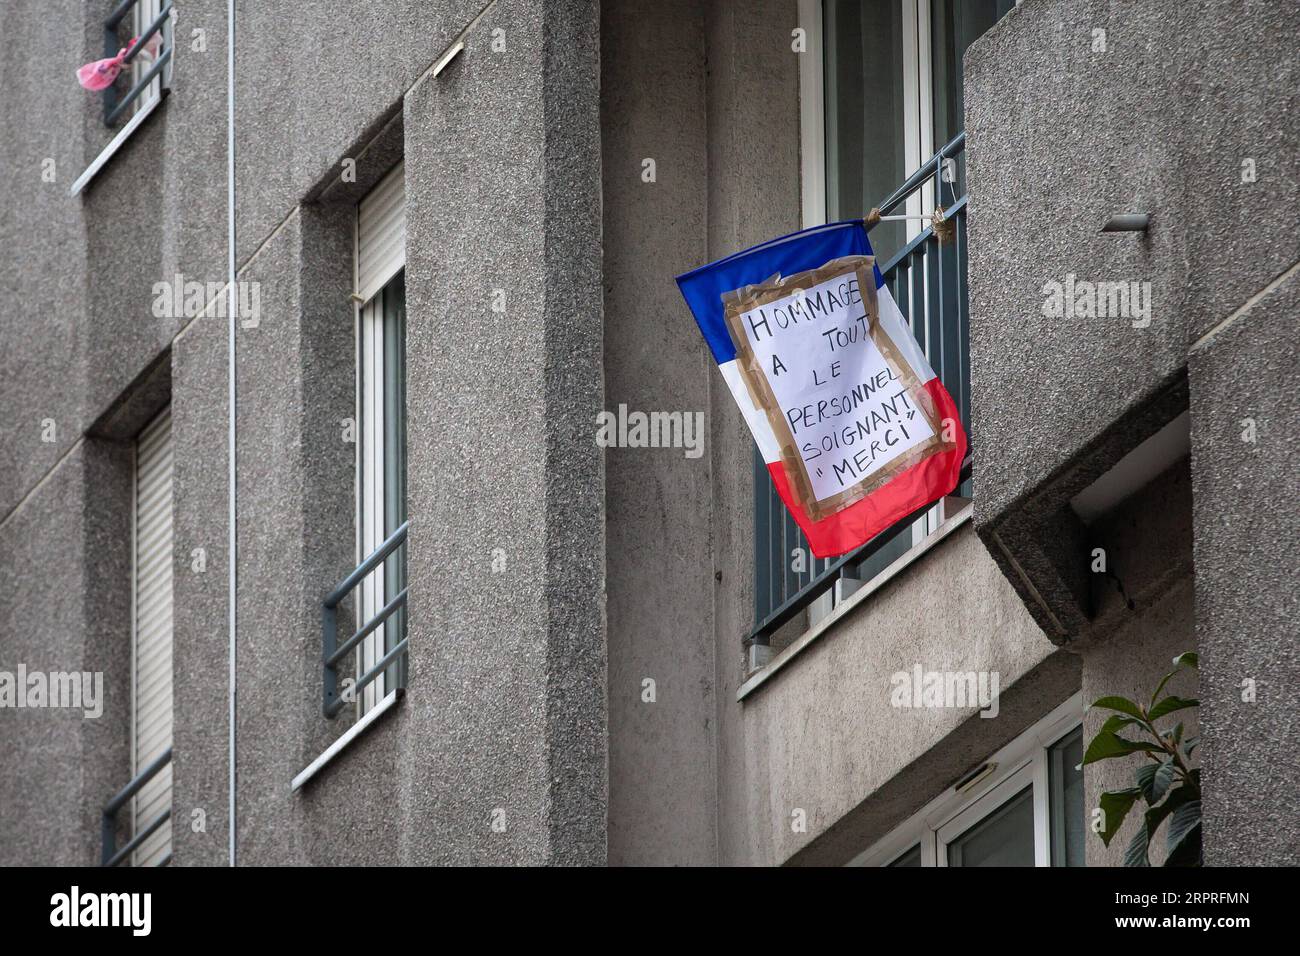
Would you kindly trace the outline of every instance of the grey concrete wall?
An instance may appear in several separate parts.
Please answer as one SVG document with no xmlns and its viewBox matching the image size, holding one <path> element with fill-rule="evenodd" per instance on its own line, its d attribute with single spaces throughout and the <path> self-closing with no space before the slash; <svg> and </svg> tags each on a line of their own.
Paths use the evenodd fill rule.
<svg viewBox="0 0 1300 956">
<path fill-rule="evenodd" d="M 965 527 L 853 610 L 741 705 L 734 704 L 730 793 L 723 815 L 728 863 L 840 865 L 865 849 L 1079 689 L 1079 659 L 1047 643 L 970 528 Z M 891 702 L 893 673 L 911 672 L 917 663 L 927 672 L 997 672 L 1001 697 L 995 718 L 975 717 L 975 708 L 896 708 Z M 807 832 L 794 832 L 791 813 L 797 808 L 806 811 Z"/>
<path fill-rule="evenodd" d="M 1188 576 L 1166 591 L 1156 602 L 1084 655 L 1082 672 L 1085 705 L 1103 696 L 1119 695 L 1146 704 L 1162 676 L 1173 670 L 1172 660 L 1181 653 L 1195 649 L 1192 579 Z M 1090 764 L 1085 769 L 1085 810 L 1091 815 L 1103 790 L 1120 790 L 1134 786 L 1134 772 L 1145 760 L 1138 756 Z M 1085 836 L 1085 856 L 1088 866 L 1122 866 L 1126 849 L 1138 827 L 1146 805 L 1139 800 L 1108 848 L 1090 829 Z M 1166 693 L 1196 699 L 1198 683 L 1195 671 L 1185 670 L 1166 685 Z M 1170 716 L 1159 725 L 1167 731 L 1183 721 L 1188 738 L 1198 733 L 1197 710 L 1191 709 Z M 1084 747 L 1094 737 L 1111 711 L 1089 711 L 1084 723 Z M 1166 824 L 1148 846 L 1152 865 L 1160 866 L 1166 855 Z M 1138 734 L 1125 734 L 1139 740 Z"/>
<path fill-rule="evenodd" d="M 97 865 L 99 858 L 99 818 L 104 801 L 129 779 L 130 639 L 130 604 L 121 591 L 104 585 L 130 574 L 129 523 L 131 487 L 131 449 L 101 441 L 79 443 L 46 482 L 40 495 L 29 497 L 0 527 L 0 668 L 14 680 L 21 665 L 28 672 L 88 672 L 102 680 L 102 715 L 87 717 L 84 709 L 0 707 L 0 757 L 6 770 L 0 783 L 0 861 L 5 865 L 30 864 Z"/>
<path fill-rule="evenodd" d="M 1172 659 L 1185 652 L 1198 650 L 1194 613 L 1192 486 L 1189 459 L 1183 458 L 1100 519 L 1091 532 L 1094 541 L 1105 550 L 1111 576 L 1094 575 L 1092 583 L 1098 623 L 1089 639 L 1072 643 L 1081 655 L 1085 706 L 1102 696 L 1119 695 L 1147 705 L 1161 677 L 1173 670 Z M 1145 759 L 1132 757 L 1091 764 L 1085 767 L 1085 808 L 1090 814 L 1098 805 L 1101 791 L 1131 788 L 1134 771 Z M 1108 848 L 1089 830 L 1085 840 L 1086 859 L 1089 866 L 1120 866 L 1145 806 L 1139 802 Z M 1159 721 L 1159 729 L 1169 731 L 1182 721 L 1186 738 L 1198 734 L 1198 711 L 1190 708 Z M 1196 699 L 1199 680 L 1195 671 L 1188 671 L 1172 679 L 1165 692 Z M 1111 712 L 1089 711 L 1084 721 L 1085 747 Z M 1165 833 L 1162 828 L 1149 846 L 1152 865 L 1159 865 L 1165 857 Z M 1199 765 L 1202 751 L 1194 754 L 1192 766 Z M 1129 737 L 1141 740 L 1141 734 L 1125 733 Z"/>
<path fill-rule="evenodd" d="M 1271 466 L 1284 459 L 1295 419 L 1281 398 L 1295 385 L 1294 353 L 1274 319 L 1295 311 L 1293 288 L 1300 237 L 1266 211 L 1300 199 L 1293 161 L 1297 149 L 1295 61 L 1290 44 L 1299 23 L 1294 5 L 1217 3 L 1124 5 L 1040 1 L 1024 4 L 972 47 L 966 59 L 971 215 L 971 325 L 975 448 L 982 481 L 976 516 L 981 535 L 1052 640 L 1084 640 L 1085 686 L 1151 684 L 1169 656 L 1193 644 L 1181 568 L 1195 555 L 1195 636 L 1203 661 L 1206 857 L 1212 862 L 1282 862 L 1295 860 L 1294 775 L 1280 770 L 1294 707 L 1294 564 L 1271 544 L 1295 537 L 1281 477 Z M 1168 493 L 1133 527 L 1084 528 L 1067 505 L 1071 497 L 1190 404 L 1193 448 L 1190 479 L 1163 480 Z M 1041 313 L 1048 281 L 1064 282 L 1071 272 L 1080 280 L 1150 282 L 1153 309 L 1147 326 L 1141 316 L 1052 318 Z M 1087 572 L 1089 549 L 1102 542 L 1118 564 L 1138 613 L 1168 618 L 1153 630 L 1117 603 L 1114 590 Z M 1148 211 L 1153 219 L 1145 236 L 1100 236 L 1096 230 L 1109 214 Z M 1242 441 L 1247 419 L 1268 423 L 1269 439 Z M 1251 701 L 1241 699 L 1249 681 L 1267 690 Z M 1089 777 L 1093 796 L 1105 773 Z M 1114 863 L 1116 850 L 1093 858 Z"/>
<path fill-rule="evenodd" d="M 614 864 L 710 864 L 717 860 L 714 673 L 712 541 L 706 532 L 712 507 L 710 457 L 686 458 L 683 449 L 606 449 L 606 559 L 609 655 L 610 785 L 610 862 Z M 707 260 L 708 144 L 706 125 L 704 8 L 693 0 L 640 6 L 635 17 L 615 3 L 602 6 L 602 130 L 605 303 L 605 407 L 616 413 L 621 403 L 631 410 L 707 413 L 716 368 L 672 278 Z M 656 162 L 656 181 L 644 182 L 642 162 L 649 157 Z"/>
<path fill-rule="evenodd" d="M 436 862 L 603 863 L 606 857 L 605 653 L 602 560 L 603 462 L 593 428 L 602 401 L 599 189 L 598 10 L 594 4 L 503 2 L 469 39 L 469 49 L 449 73 L 416 87 L 406 98 L 408 373 L 412 593 L 419 593 L 423 625 L 412 624 L 412 643 L 429 645 L 412 656 L 413 714 L 438 731 L 409 741 L 424 779 L 414 783 L 408 841 L 430 841 L 421 851 Z M 489 30 L 507 23 L 507 52 L 491 54 Z M 504 809 L 508 831 L 496 834 L 488 826 L 494 808 Z M 505 290 L 506 312 L 492 312 L 493 289 Z M 505 571 L 493 573 L 493 555 L 504 557 Z M 452 786 L 429 787 L 428 780 L 456 781 Z"/>
<path fill-rule="evenodd" d="M 965 63 L 969 182 L 973 440 L 982 487 L 976 524 L 1049 636 L 1063 642 L 1086 628 L 1091 613 L 1082 547 L 1087 537 L 1066 506 L 1069 499 L 1187 405 L 1185 374 L 1189 347 L 1204 331 L 1296 261 L 1300 246 L 1296 232 L 1267 211 L 1296 203 L 1300 186 L 1288 168 L 1300 134 L 1281 118 L 1295 111 L 1293 38 L 1297 14 L 1294 5 L 1219 2 L 1125 4 L 1039 0 L 1023 4 L 971 47 Z M 1042 312 L 1047 282 L 1065 283 L 1072 273 L 1078 280 L 1150 283 L 1151 317 L 1048 317 Z M 1148 233 L 1099 235 L 1103 221 L 1120 212 L 1151 213 Z M 1256 181 L 1243 182 L 1243 162 L 1254 162 Z"/>
<path fill-rule="evenodd" d="M 94 862 L 99 856 L 99 809 L 129 778 L 130 542 L 130 440 L 167 399 L 168 345 L 183 323 L 152 315 L 153 283 L 178 272 L 201 281 L 219 278 L 224 246 L 224 185 L 210 170 L 210 156 L 223 153 L 224 59 L 220 45 L 203 54 L 178 46 L 175 70 L 191 84 L 187 96 L 172 96 L 135 134 L 80 196 L 70 197 L 70 186 L 115 132 L 103 127 L 101 99 L 75 84 L 76 67 L 103 54 L 101 4 L 21 4 L 6 12 L 12 44 L 3 51 L 3 73 L 14 93 L 2 115 L 5 170 L 3 231 L 4 353 L 0 403 L 5 410 L 0 441 L 9 452 L 0 465 L 0 536 L 23 542 L 0 555 L 12 586 L 4 589 L 14 616 L 0 624 L 0 668 L 10 670 L 39 646 L 43 669 L 104 671 L 108 695 L 104 716 L 85 725 L 58 717 L 1 737 L 5 765 L 31 764 L 30 772 L 15 780 L 4 833 L 34 833 L 56 826 L 60 840 L 4 840 L 11 863 Z M 224 3 L 204 2 L 185 7 L 214 39 L 224 36 Z M 55 755 L 80 752 L 79 769 L 58 762 Z M 40 611 L 77 604 L 75 617 Z M 54 441 L 41 440 L 46 419 L 54 424 Z"/>
<path fill-rule="evenodd" d="M 319 599 L 351 566 L 351 475 L 352 447 L 341 440 L 341 420 L 352 414 L 349 215 L 361 188 L 334 190 L 329 172 L 346 155 L 360 155 L 358 178 L 374 183 L 395 159 L 390 138 L 367 139 L 395 113 L 392 107 L 359 103 L 348 121 L 320 135 L 336 146 L 318 170 L 324 180 L 288 188 L 327 198 L 292 212 L 252 256 L 241 275 L 263 283 L 263 324 L 240 333 L 241 634 L 267 636 L 240 645 L 240 844 L 245 862 L 593 863 L 605 858 L 604 650 L 598 541 L 602 492 L 600 458 L 589 428 L 600 402 L 597 183 L 595 9 L 502 3 L 466 37 L 467 50 L 445 75 L 398 90 L 407 184 L 408 436 L 410 447 L 410 684 L 403 702 L 295 797 L 287 784 L 338 732 L 319 716 Z M 492 28 L 507 29 L 505 53 L 489 50 Z M 507 314 L 490 309 L 495 288 L 506 289 Z M 505 552 L 506 572 L 492 573 L 497 548 Z M 506 831 L 492 830 L 492 813 L 504 810 Z"/>
<path fill-rule="evenodd" d="M 1300 369 L 1294 342 L 1295 317 L 1300 311 L 1299 267 L 1293 264 L 1284 276 L 1197 342 L 1190 359 L 1196 579 L 1196 629 L 1202 656 L 1206 861 L 1213 865 L 1245 864 L 1296 865 L 1300 860 L 1300 827 L 1297 823 L 1297 780 L 1294 744 L 1300 690 L 1300 651 L 1296 637 L 1300 608 L 1300 580 L 1295 553 L 1300 530 L 1294 495 L 1298 424 L 1295 397 L 1300 386 Z"/>
<path fill-rule="evenodd" d="M 81 390 L 86 282 L 85 224 L 79 202 L 68 200 L 68 190 L 84 166 L 82 126 L 87 94 L 77 85 L 66 81 L 84 60 L 85 46 L 69 40 L 68 24 L 82 25 L 82 3 L 67 0 L 57 3 L 17 3 L 7 12 L 10 43 L 0 55 L 0 68 L 11 92 L 10 105 L 0 117 L 0 164 L 8 173 L 4 187 L 5 213 L 0 220 L 0 237 L 7 252 L 0 262 L 5 347 L 0 362 L 0 404 L 7 410 L 0 428 L 0 445 L 13 452 L 0 459 L 0 521 L 76 442 L 85 423 Z M 41 441 L 45 418 L 55 421 L 55 441 Z M 44 178 L 51 160 L 53 181 Z"/>
</svg>

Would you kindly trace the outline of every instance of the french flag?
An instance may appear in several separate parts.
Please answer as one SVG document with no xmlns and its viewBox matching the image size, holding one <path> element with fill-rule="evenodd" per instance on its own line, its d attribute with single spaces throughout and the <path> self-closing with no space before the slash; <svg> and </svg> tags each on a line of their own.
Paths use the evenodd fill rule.
<svg viewBox="0 0 1300 956">
<path fill-rule="evenodd" d="M 750 248 L 676 277 L 678 285 L 760 449 L 775 487 L 819 559 L 853 551 L 900 520 L 956 490 L 968 445 L 956 404 L 927 361 L 872 260 L 857 258 L 874 255 L 862 220 L 852 220 L 806 229 Z"/>
</svg>

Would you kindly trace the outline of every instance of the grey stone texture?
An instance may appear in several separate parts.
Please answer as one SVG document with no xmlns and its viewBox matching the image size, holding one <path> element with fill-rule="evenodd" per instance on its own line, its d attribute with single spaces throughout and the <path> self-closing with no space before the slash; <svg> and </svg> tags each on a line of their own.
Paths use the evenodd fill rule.
<svg viewBox="0 0 1300 956">
<path fill-rule="evenodd" d="M 1147 685 L 1169 655 L 1199 647 L 1203 662 L 1206 853 L 1208 862 L 1295 862 L 1295 781 L 1283 752 L 1295 714 L 1294 479 L 1285 470 L 1295 431 L 1294 279 L 1300 234 L 1270 212 L 1297 202 L 1296 67 L 1292 46 L 1300 21 L 1295 5 L 1217 3 L 1124 5 L 1040 1 L 1022 4 L 973 46 L 966 56 L 968 154 L 971 189 L 971 333 L 978 530 L 1044 631 L 1057 643 L 1073 641 L 1085 655 L 1084 690 Z M 1191 464 L 1175 468 L 1089 529 L 1069 508 L 1069 500 L 1147 437 L 1191 407 Z M 1152 316 L 1046 317 L 1042 310 L 1048 283 L 1077 280 L 1150 282 Z M 1101 545 L 1137 608 L 1126 610 L 1111 583 L 1089 572 L 1090 548 Z M 1150 212 L 1150 230 L 1140 235 L 1100 235 L 1097 230 L 1109 214 Z M 1269 438 L 1246 444 L 1239 438 L 1248 418 L 1267 423 Z M 1089 775 L 1089 794 L 1114 783 L 1106 770 Z M 1254 703 L 1241 700 L 1247 677 L 1260 689 Z M 1111 853 L 1089 852 L 1093 862 L 1116 862 Z M 1195 625 L 1186 603 L 1195 590 Z"/>
<path fill-rule="evenodd" d="M 1071 643 L 1083 657 L 1082 681 L 1085 706 L 1104 696 L 1119 695 L 1147 705 L 1162 676 L 1173 670 L 1173 659 L 1184 652 L 1198 650 L 1193 605 L 1193 558 L 1192 491 L 1189 459 L 1182 459 L 1104 516 L 1092 530 L 1096 542 L 1105 549 L 1111 574 L 1090 576 L 1099 625 L 1087 639 Z M 1139 756 L 1093 763 L 1084 768 L 1085 806 L 1091 813 L 1102 791 L 1133 787 L 1133 772 L 1146 760 Z M 1120 866 L 1137 825 L 1140 802 L 1108 847 L 1089 832 L 1084 846 L 1089 866 Z M 1186 708 L 1158 722 L 1159 730 L 1170 731 L 1182 721 L 1186 738 L 1198 734 L 1198 710 Z M 1165 692 L 1196 700 L 1199 676 L 1187 670 L 1169 682 Z M 1084 721 L 1085 747 L 1111 712 L 1089 709 Z M 1165 857 L 1165 831 L 1160 829 L 1149 847 L 1152 865 L 1159 865 Z M 1193 755 L 1194 767 L 1205 751 Z M 1140 733 L 1125 734 L 1139 740 Z"/>
<path fill-rule="evenodd" d="M 606 852 L 605 656 L 602 560 L 603 456 L 593 437 L 601 402 L 598 76 L 598 11 L 594 4 L 503 2 L 470 37 L 469 48 L 443 75 L 419 85 L 406 97 L 407 259 L 414 264 L 407 277 L 411 538 L 410 581 L 426 625 L 411 640 L 429 647 L 412 655 L 410 680 L 427 688 L 410 702 L 413 717 L 438 730 L 409 741 L 428 778 L 454 785 L 413 787 L 409 839 L 422 832 L 457 834 L 456 840 L 433 840 L 427 850 L 439 862 L 604 863 Z M 489 52 L 489 29 L 508 23 L 506 53 Z M 509 829 L 500 835 L 488 828 L 494 808 L 504 809 Z M 505 290 L 505 313 L 492 310 L 493 289 Z M 503 559 L 505 570 L 494 574 L 494 557 Z"/>
<path fill-rule="evenodd" d="M 1228 2 L 1117 4 L 1037 0 L 1019 6 L 970 48 L 965 61 L 969 176 L 973 199 L 969 218 L 973 441 L 980 478 L 977 526 L 1050 637 L 1063 642 L 1085 630 L 1092 615 L 1082 562 L 1086 534 L 1067 507 L 1070 498 L 1187 406 L 1185 376 L 1189 347 L 1198 337 L 1297 260 L 1300 238 L 1274 211 L 1300 199 L 1293 161 L 1300 133 L 1281 118 L 1295 113 L 1295 5 Z M 1150 324 L 1142 317 L 1047 317 L 1042 312 L 1047 282 L 1065 283 L 1071 274 L 1081 281 L 1150 283 Z M 1152 214 L 1148 233 L 1101 235 L 1100 225 L 1122 211 Z M 1243 183 L 1243 162 L 1253 161 L 1256 181 Z"/>
<path fill-rule="evenodd" d="M 1202 662 L 1206 854 L 1211 865 L 1267 864 L 1293 866 L 1300 862 L 1300 840 L 1294 736 L 1300 705 L 1300 641 L 1296 640 L 1300 611 L 1300 573 L 1297 569 L 1296 542 L 1300 540 L 1300 516 L 1297 512 L 1295 455 L 1300 452 L 1296 395 L 1300 393 L 1300 363 L 1293 338 L 1300 309 L 1299 267 L 1293 265 L 1287 275 L 1194 348 L 1189 364 L 1192 389 L 1192 469 L 1196 575 L 1195 617 Z"/>
<path fill-rule="evenodd" d="M 708 524 L 711 513 L 711 436 L 704 456 L 688 460 L 681 449 L 606 449 L 606 574 L 609 651 L 610 792 L 609 849 L 611 864 L 707 864 L 716 861 L 714 650 L 710 622 L 715 586 Z M 604 346 L 605 408 L 709 414 L 715 368 L 672 277 L 707 260 L 708 149 L 704 103 L 704 15 L 699 3 L 685 1 L 643 6 L 640 17 L 627 17 L 611 4 L 602 5 L 601 121 L 603 166 L 605 313 Z M 656 182 L 642 180 L 642 161 L 655 159 Z M 646 681 L 653 681 L 653 700 L 647 700 Z"/>
<path fill-rule="evenodd" d="M 27 672 L 85 672 L 102 674 L 102 715 L 88 718 L 83 709 L 6 707 L 0 710 L 0 761 L 6 769 L 0 784 L 0 864 L 42 863 L 95 866 L 99 861 L 100 811 L 105 800 L 129 778 L 129 739 L 127 717 L 130 705 L 129 630 L 121 627 L 130 620 L 129 592 L 105 586 L 130 575 L 129 521 L 131 493 L 129 448 L 97 440 L 80 442 L 48 478 L 40 495 L 27 499 L 0 527 L 0 669 L 15 677 L 23 666 Z"/>
</svg>

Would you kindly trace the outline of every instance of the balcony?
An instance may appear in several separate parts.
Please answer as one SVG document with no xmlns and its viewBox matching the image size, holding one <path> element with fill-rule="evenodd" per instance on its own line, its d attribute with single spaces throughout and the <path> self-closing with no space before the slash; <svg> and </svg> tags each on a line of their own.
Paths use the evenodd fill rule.
<svg viewBox="0 0 1300 956">
<path fill-rule="evenodd" d="M 970 378 L 967 267 L 967 195 L 955 196 L 960 180 L 954 171 L 964 152 L 965 133 L 959 134 L 932 156 L 878 206 L 881 216 L 889 217 L 916 195 L 939 197 L 952 238 L 942 243 L 933 223 L 917 233 L 880 268 L 885 282 L 934 370 L 958 405 L 964 430 L 970 435 Z M 762 667 L 770 657 L 773 635 L 801 615 L 824 616 L 833 606 L 905 555 L 919 553 L 918 546 L 939 528 L 941 517 L 935 504 L 918 509 L 853 552 L 835 559 L 814 559 L 808 543 L 774 488 L 760 453 L 754 455 L 755 567 L 755 627 L 744 639 L 751 671 Z M 966 499 L 972 496 L 971 457 L 967 456 L 956 495 Z"/>
</svg>

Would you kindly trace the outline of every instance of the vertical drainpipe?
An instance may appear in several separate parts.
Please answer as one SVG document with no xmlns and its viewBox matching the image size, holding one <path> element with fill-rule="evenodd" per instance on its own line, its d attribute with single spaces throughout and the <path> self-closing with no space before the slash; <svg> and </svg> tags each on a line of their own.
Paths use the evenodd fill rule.
<svg viewBox="0 0 1300 956">
<path fill-rule="evenodd" d="M 228 140 L 227 170 L 228 180 L 227 240 L 228 246 L 228 449 L 228 655 L 229 789 L 228 794 L 229 866 L 237 866 L 236 778 L 236 626 L 237 560 L 236 515 L 236 328 L 237 314 L 236 281 L 235 178 L 235 0 L 227 0 L 228 29 L 227 34 L 228 102 L 227 130 Z"/>
</svg>

